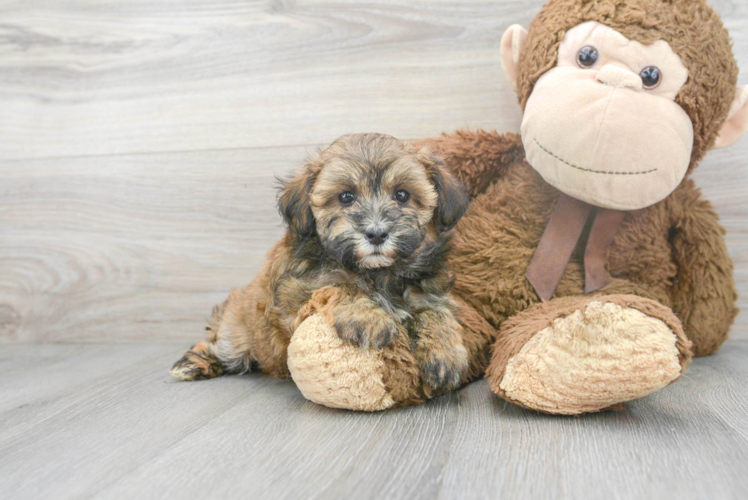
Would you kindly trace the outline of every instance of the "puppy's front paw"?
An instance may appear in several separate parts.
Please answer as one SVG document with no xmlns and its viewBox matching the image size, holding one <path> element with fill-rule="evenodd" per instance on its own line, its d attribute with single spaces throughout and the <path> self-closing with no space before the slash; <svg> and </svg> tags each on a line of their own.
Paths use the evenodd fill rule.
<svg viewBox="0 0 748 500">
<path fill-rule="evenodd" d="M 414 354 L 419 363 L 421 370 L 421 378 L 425 386 L 435 391 L 444 391 L 457 388 L 466 380 L 469 367 L 469 356 L 462 339 L 463 329 L 452 313 L 448 311 L 425 311 L 417 316 L 415 329 L 417 339 L 415 345 Z"/>
<path fill-rule="evenodd" d="M 431 349 L 425 350 L 417 355 L 421 369 L 421 375 L 423 382 L 435 391 L 442 390 L 450 390 L 455 389 L 461 385 L 467 373 L 469 367 L 467 350 L 461 345 L 457 347 Z"/>
<path fill-rule="evenodd" d="M 210 353 L 208 346 L 205 342 L 199 342 L 185 353 L 183 357 L 173 365 L 170 374 L 175 377 L 185 381 L 200 380 L 218 377 L 224 373 L 224 368 L 220 361 Z"/>
<path fill-rule="evenodd" d="M 399 331 L 397 321 L 378 308 L 359 309 L 350 306 L 343 308 L 336 308 L 335 313 L 335 327 L 340 338 L 347 342 L 351 343 L 365 349 L 371 347 L 379 349 L 386 347 L 391 343 Z"/>
</svg>

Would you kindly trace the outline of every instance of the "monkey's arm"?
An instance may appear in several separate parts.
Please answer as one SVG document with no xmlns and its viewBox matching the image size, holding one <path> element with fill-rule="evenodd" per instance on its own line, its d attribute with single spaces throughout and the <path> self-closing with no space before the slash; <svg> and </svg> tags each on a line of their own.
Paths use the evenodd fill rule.
<svg viewBox="0 0 748 500">
<path fill-rule="evenodd" d="M 522 161 L 526 158 L 520 135 L 513 133 L 500 134 L 494 131 L 482 131 L 459 130 L 452 133 L 446 133 L 436 137 L 412 142 L 415 147 L 429 147 L 431 151 L 439 153 L 444 161 L 456 176 L 466 187 L 470 196 L 474 197 L 484 191 L 491 183 L 502 175 L 511 164 Z"/>
<path fill-rule="evenodd" d="M 702 356 L 715 352 L 727 337 L 728 331 L 738 311 L 735 305 L 737 297 L 733 276 L 733 264 L 727 252 L 724 236 L 725 231 L 718 222 L 718 216 L 709 202 L 700 198 L 700 192 L 694 186 L 693 181 L 688 180 L 671 195 L 670 204 L 671 227 L 670 231 L 673 256 L 678 269 L 672 290 L 673 308 L 679 315 L 688 337 L 694 344 L 693 349 L 695 355 Z"/>
</svg>

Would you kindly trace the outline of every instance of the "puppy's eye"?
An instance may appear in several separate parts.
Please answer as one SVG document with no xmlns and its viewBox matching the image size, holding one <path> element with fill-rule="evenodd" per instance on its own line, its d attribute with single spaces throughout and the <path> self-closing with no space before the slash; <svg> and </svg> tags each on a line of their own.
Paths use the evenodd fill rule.
<svg viewBox="0 0 748 500">
<path fill-rule="evenodd" d="M 404 189 L 400 189 L 396 191 L 394 196 L 395 200 L 401 203 L 406 203 L 410 198 L 410 193 Z"/>
<path fill-rule="evenodd" d="M 338 196 L 340 203 L 344 205 L 350 205 L 356 200 L 356 196 L 351 192 L 350 191 L 346 191 L 342 193 Z"/>
<path fill-rule="evenodd" d="M 577 57 L 577 62 L 580 67 L 585 68 L 589 68 L 595 65 L 599 57 L 598 51 L 595 47 L 591 46 L 585 46 L 578 52 Z"/>
<path fill-rule="evenodd" d="M 661 83 L 662 77 L 660 70 L 654 66 L 648 66 L 641 71 L 640 74 L 644 88 L 650 90 L 655 88 Z"/>
</svg>

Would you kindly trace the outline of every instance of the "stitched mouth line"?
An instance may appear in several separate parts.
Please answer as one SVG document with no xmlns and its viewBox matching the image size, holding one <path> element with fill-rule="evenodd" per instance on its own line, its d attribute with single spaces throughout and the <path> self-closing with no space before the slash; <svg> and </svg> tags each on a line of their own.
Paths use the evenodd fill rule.
<svg viewBox="0 0 748 500">
<path fill-rule="evenodd" d="M 534 139 L 534 141 L 543 151 L 567 165 L 573 168 L 583 171 L 593 173 L 615 175 L 641 175 L 650 173 L 654 172 L 658 170 L 657 168 L 645 171 L 633 172 L 627 172 L 605 171 L 596 170 L 580 167 L 572 164 L 556 155 L 547 149 L 536 140 L 538 139 Z"/>
</svg>

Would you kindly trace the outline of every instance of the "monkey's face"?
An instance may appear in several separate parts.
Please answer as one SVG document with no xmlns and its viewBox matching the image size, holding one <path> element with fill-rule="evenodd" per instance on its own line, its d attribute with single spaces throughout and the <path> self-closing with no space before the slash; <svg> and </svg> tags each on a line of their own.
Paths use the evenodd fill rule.
<svg viewBox="0 0 748 500">
<path fill-rule="evenodd" d="M 426 169 L 416 155 L 404 155 L 394 159 L 375 150 L 346 151 L 326 162 L 319 175 L 310 196 L 312 209 L 316 221 L 317 233 L 325 249 L 341 261 L 367 269 L 389 267 L 397 258 L 410 256 L 422 244 L 428 225 L 433 219 L 438 197 L 435 187 L 430 181 Z"/>
<path fill-rule="evenodd" d="M 622 210 L 643 208 L 664 199 L 682 180 L 689 166 L 693 143 L 693 126 L 687 114 L 674 100 L 688 78 L 688 72 L 678 56 L 664 40 L 647 46 L 628 39 L 615 30 L 596 22 L 586 22 L 569 30 L 559 48 L 557 65 L 541 76 L 526 103 L 521 130 L 528 161 L 548 183 L 571 196 L 597 206 Z"/>
</svg>

